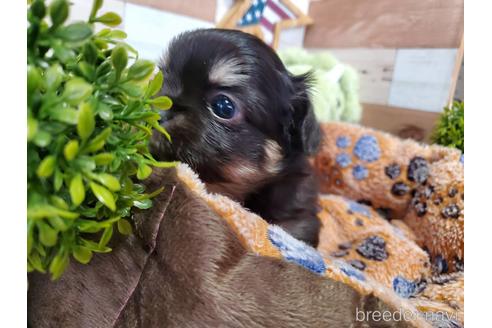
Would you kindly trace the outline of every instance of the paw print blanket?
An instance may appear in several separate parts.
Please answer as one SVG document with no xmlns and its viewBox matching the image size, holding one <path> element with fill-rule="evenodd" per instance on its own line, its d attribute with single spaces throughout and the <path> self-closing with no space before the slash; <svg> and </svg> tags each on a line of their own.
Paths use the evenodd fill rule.
<svg viewBox="0 0 492 328">
<path fill-rule="evenodd" d="M 437 146 L 427 146 L 355 125 L 340 123 L 323 124 L 324 138 L 321 150 L 312 163 L 316 169 L 321 186 L 319 218 L 322 224 L 319 247 L 314 249 L 295 239 L 279 227 L 267 224 L 264 220 L 224 196 L 209 193 L 193 171 L 182 163 L 175 169 L 158 170 L 147 183 L 149 189 L 166 188 L 155 200 L 153 208 L 133 214 L 135 234 L 129 237 L 116 236 L 112 242 L 113 253 L 96 255 L 89 266 L 73 262 L 59 281 L 51 282 L 46 275 L 34 274 L 29 276 L 28 305 L 28 324 L 33 327 L 460 327 L 464 325 L 464 244 L 464 205 L 463 156 L 459 151 Z"/>
</svg>

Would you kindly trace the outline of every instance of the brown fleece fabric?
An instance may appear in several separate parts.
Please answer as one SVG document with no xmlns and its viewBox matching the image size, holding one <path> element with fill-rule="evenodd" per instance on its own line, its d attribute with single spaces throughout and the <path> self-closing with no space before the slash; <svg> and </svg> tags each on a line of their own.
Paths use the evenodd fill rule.
<svg viewBox="0 0 492 328">
<path fill-rule="evenodd" d="M 428 147 L 353 125 L 335 123 L 324 125 L 325 139 L 321 153 L 313 160 L 326 194 L 320 197 L 322 227 L 318 253 L 301 243 L 292 240 L 240 205 L 223 196 L 208 193 L 195 174 L 183 164 L 174 169 L 156 170 L 146 184 L 149 191 L 164 185 L 166 190 L 154 199 L 154 208 L 133 214 L 135 234 L 129 237 L 114 236 L 112 253 L 95 255 L 89 266 L 72 261 L 65 274 L 56 282 L 41 274 L 29 274 L 28 307 L 28 322 L 31 327 L 408 327 L 460 327 L 463 323 L 463 203 L 461 198 L 463 179 L 459 153 L 442 147 Z M 360 316 L 374 311 L 413 314 L 408 321 L 392 318 L 388 321 Z M 397 181 L 409 187 L 398 186 L 397 193 L 391 191 Z M 392 164 L 391 179 L 384 169 Z M 433 262 L 421 247 L 425 247 L 433 257 Z M 361 205 L 357 199 L 373 206 Z M 424 188 L 432 186 L 432 193 Z"/>
</svg>

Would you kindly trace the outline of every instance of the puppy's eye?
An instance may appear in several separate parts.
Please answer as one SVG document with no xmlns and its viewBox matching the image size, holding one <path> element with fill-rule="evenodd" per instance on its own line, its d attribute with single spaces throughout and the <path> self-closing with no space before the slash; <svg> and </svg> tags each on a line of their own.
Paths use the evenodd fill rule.
<svg viewBox="0 0 492 328">
<path fill-rule="evenodd" d="M 235 106 L 231 99 L 226 96 L 221 94 L 214 97 L 210 103 L 213 113 L 219 117 L 225 119 L 230 119 L 234 116 L 236 111 Z"/>
</svg>

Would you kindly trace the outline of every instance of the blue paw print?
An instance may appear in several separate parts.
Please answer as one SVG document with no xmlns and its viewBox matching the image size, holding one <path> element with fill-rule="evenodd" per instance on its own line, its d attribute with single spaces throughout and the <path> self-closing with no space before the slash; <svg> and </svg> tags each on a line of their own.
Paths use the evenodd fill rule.
<svg viewBox="0 0 492 328">
<path fill-rule="evenodd" d="M 381 153 L 378 141 L 373 135 L 362 135 L 357 141 L 353 149 L 353 153 L 360 161 L 371 162 L 378 160 L 380 157 Z M 357 180 L 362 180 L 368 177 L 369 172 L 366 166 L 359 164 L 352 168 L 352 175 Z M 350 155 L 346 153 L 339 153 L 335 159 L 337 164 L 342 168 L 347 168 L 353 163 Z M 350 146 L 351 142 L 348 136 L 343 135 L 336 138 L 336 146 L 339 148 L 346 148 Z"/>
<path fill-rule="evenodd" d="M 380 150 L 379 145 L 377 140 L 374 136 L 370 135 L 364 135 L 357 141 L 354 147 L 353 151 L 356 156 L 360 159 L 367 162 L 372 162 L 378 160 L 380 157 Z"/>
<path fill-rule="evenodd" d="M 393 290 L 400 296 L 404 298 L 408 298 L 412 296 L 416 293 L 417 287 L 415 282 L 409 281 L 404 278 L 400 276 L 397 276 L 393 281 Z"/>
<path fill-rule="evenodd" d="M 336 140 L 336 146 L 339 148 L 345 148 L 349 147 L 351 142 L 349 138 L 346 136 L 339 136 Z"/>
<path fill-rule="evenodd" d="M 352 174 L 356 180 L 362 180 L 368 177 L 368 169 L 365 167 L 361 165 L 356 165 L 352 170 Z"/>
<path fill-rule="evenodd" d="M 348 166 L 352 163 L 350 155 L 346 153 L 341 153 L 336 156 L 336 161 L 339 166 L 343 168 L 349 167 Z"/>
<path fill-rule="evenodd" d="M 370 210 L 367 206 L 353 201 L 350 201 L 348 202 L 349 208 L 348 210 L 350 214 L 355 213 L 363 215 L 369 218 L 371 217 L 371 214 Z"/>
<path fill-rule="evenodd" d="M 323 274 L 326 270 L 326 266 L 322 257 L 315 249 L 296 239 L 279 227 L 279 226 L 272 225 L 268 227 L 268 235 L 269 239 L 274 246 L 278 248 L 282 255 L 288 262 L 292 262 L 302 266 L 311 271 L 318 274 Z"/>
</svg>

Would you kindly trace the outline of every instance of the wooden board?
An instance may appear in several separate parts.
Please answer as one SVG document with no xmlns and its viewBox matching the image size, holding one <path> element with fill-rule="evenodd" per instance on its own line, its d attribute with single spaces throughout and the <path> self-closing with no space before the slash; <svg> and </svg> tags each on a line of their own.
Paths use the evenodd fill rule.
<svg viewBox="0 0 492 328">
<path fill-rule="evenodd" d="M 218 0 L 126 0 L 126 2 L 141 5 L 152 7 L 160 10 L 167 11 L 192 17 L 212 22 L 215 20 L 216 2 Z"/>
<path fill-rule="evenodd" d="M 396 49 L 379 49 L 357 48 L 348 49 L 332 48 L 330 49 L 307 49 L 311 52 L 328 51 L 336 57 L 342 63 L 350 65 L 358 71 L 360 82 L 360 98 L 361 102 L 368 103 L 386 105 L 388 101 L 396 53 Z"/>
<path fill-rule="evenodd" d="M 394 107 L 370 104 L 363 104 L 363 115 L 361 124 L 367 126 L 391 133 L 402 138 L 411 138 L 418 141 L 429 142 L 430 136 L 439 117 L 439 113 L 421 111 L 417 110 L 412 110 Z"/>
<path fill-rule="evenodd" d="M 458 76 L 455 92 L 453 99 L 453 100 L 464 101 L 464 62 L 462 62 L 460 72 Z"/>
<path fill-rule="evenodd" d="M 398 49 L 397 52 L 392 83 L 388 103 L 390 106 L 439 112 L 447 105 L 450 93 L 452 87 L 453 75 L 457 53 L 457 49 Z"/>
<path fill-rule="evenodd" d="M 455 61 L 454 69 L 452 75 L 452 79 L 451 86 L 449 94 L 448 102 L 448 106 L 451 106 L 453 102 L 456 98 L 456 94 L 459 94 L 458 100 L 460 98 L 462 102 L 464 97 L 463 91 L 464 85 L 464 38 L 463 36 L 456 56 Z"/>
<path fill-rule="evenodd" d="M 320 0 L 310 2 L 309 14 L 316 22 L 306 30 L 305 47 L 369 47 L 398 48 L 412 47 L 433 48 L 458 48 L 460 43 L 463 29 L 464 15 L 463 0 L 397 0 L 379 0 L 375 1 L 353 0 Z"/>
</svg>

